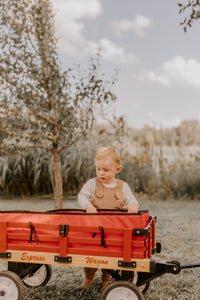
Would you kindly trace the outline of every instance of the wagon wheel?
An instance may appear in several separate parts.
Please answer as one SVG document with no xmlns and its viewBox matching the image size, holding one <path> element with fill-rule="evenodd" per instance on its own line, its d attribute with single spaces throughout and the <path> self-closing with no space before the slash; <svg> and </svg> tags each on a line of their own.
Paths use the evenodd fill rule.
<svg viewBox="0 0 200 300">
<path fill-rule="evenodd" d="M 141 273 L 136 271 L 132 272 L 133 271 L 122 271 L 121 273 L 123 280 L 127 280 L 135 284 L 136 285 L 138 284 L 138 280 Z M 144 294 L 145 294 L 149 287 L 150 283 L 151 282 L 146 282 L 148 283 L 143 284 L 140 286 L 138 286 L 139 290 Z"/>
<path fill-rule="evenodd" d="M 37 270 L 33 273 L 29 274 L 24 278 L 22 280 L 25 286 L 29 288 L 41 287 L 46 285 L 50 279 L 52 274 L 52 270 L 51 265 L 50 265 L 44 264 L 46 265 L 43 265 Z"/>
<path fill-rule="evenodd" d="M 25 295 L 25 289 L 23 284 L 22 281 L 18 275 L 12 272 L 8 271 L 2 271 L 4 272 L 0 272 L 0 299 L 5 300 L 23 300 Z"/>
<path fill-rule="evenodd" d="M 112 283 L 107 286 L 102 296 L 102 299 L 105 300 L 144 300 L 143 294 L 142 293 L 137 286 L 129 282 L 119 280 Z"/>
</svg>

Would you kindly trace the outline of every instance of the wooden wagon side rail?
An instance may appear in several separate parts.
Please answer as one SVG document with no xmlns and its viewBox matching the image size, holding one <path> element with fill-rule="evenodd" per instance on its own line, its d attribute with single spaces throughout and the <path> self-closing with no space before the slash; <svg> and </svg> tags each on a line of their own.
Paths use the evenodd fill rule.
<svg viewBox="0 0 200 300">
<path fill-rule="evenodd" d="M 86 226 L 44 224 L 33 224 L 17 222 L 0 222 L 0 252 L 5 252 L 8 250 L 25 250 L 41 252 L 59 253 L 61 257 L 68 254 L 85 254 L 88 250 L 90 255 L 94 255 L 123 257 L 125 261 L 130 261 L 134 256 L 137 258 L 143 258 L 147 257 L 146 251 L 148 250 L 148 257 L 150 257 L 150 251 L 151 243 L 149 238 L 134 239 L 133 233 L 133 229 L 125 228 L 124 229 L 118 228 L 102 228 L 98 227 Z M 99 246 L 103 249 L 83 249 L 79 244 Z M 102 243 L 102 236 L 106 236 L 108 234 L 113 234 L 119 238 L 112 237 L 106 240 L 104 246 Z M 92 234 L 90 237 L 82 236 L 73 236 L 76 232 Z M 107 250 L 108 246 L 119 248 L 122 250 L 113 251 L 110 254 Z M 63 228 L 65 228 L 66 232 L 62 232 Z M 31 231 L 33 227 L 35 231 Z M 95 235 L 99 235 L 96 238 Z"/>
<path fill-rule="evenodd" d="M 147 239 L 138 240 L 134 240 L 132 229 L 108 228 L 103 229 L 103 234 L 101 228 L 98 227 L 67 225 L 37 224 L 22 223 L 18 222 L 0 222 L 0 252 L 5 252 L 8 250 L 22 250 L 42 252 L 59 253 L 60 256 L 65 256 L 68 254 L 86 254 L 86 252 L 91 255 L 96 255 L 116 257 L 123 257 L 125 261 L 130 261 L 134 252 L 138 259 L 146 257 Z M 102 246 L 102 234 L 106 236 L 108 234 L 113 234 L 118 236 L 118 239 L 114 238 L 106 239 L 106 244 Z M 99 246 L 103 249 L 94 250 L 96 249 L 84 249 L 79 244 Z M 68 233 L 90 233 L 91 237 L 72 236 Z M 110 246 L 121 248 L 121 251 L 113 251 L 110 253 L 106 249 Z M 62 228 L 66 225 L 67 231 L 63 235 Z M 101 236 L 95 238 L 93 234 L 100 234 Z M 31 231 L 33 227 L 35 231 Z M 131 250 L 136 249 L 135 252 Z M 74 244 L 74 247 L 70 246 Z"/>
<path fill-rule="evenodd" d="M 137 229 L 123 228 L 106 228 L 94 226 L 85 226 L 62 224 L 58 225 L 54 224 L 45 224 L 22 222 L 4 222 L 0 221 L 0 259 L 5 259 L 12 261 L 42 263 L 72 263 L 73 257 L 73 266 L 89 266 L 93 267 L 97 265 L 104 268 L 110 268 L 112 267 L 120 269 L 135 269 L 149 272 L 151 264 L 151 257 L 152 247 L 154 243 L 152 222 L 144 229 L 139 229 L 139 235 Z"/>
</svg>

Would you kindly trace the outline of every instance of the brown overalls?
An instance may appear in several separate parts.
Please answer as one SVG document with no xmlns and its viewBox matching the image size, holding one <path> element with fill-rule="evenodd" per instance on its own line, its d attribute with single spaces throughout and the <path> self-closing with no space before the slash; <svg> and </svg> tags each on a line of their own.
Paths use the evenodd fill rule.
<svg viewBox="0 0 200 300">
<path fill-rule="evenodd" d="M 123 181 L 117 179 L 116 182 L 116 187 L 111 188 L 107 187 L 104 186 L 98 178 L 94 178 L 96 179 L 96 188 L 92 199 L 91 202 L 94 207 L 98 209 L 120 209 L 124 206 L 123 189 Z M 95 268 L 84 268 L 85 274 L 85 278 L 90 279 L 88 280 L 93 280 L 95 273 L 98 270 Z M 106 271 L 107 270 L 102 269 L 102 282 L 108 281 L 112 278 L 111 277 Z"/>
</svg>

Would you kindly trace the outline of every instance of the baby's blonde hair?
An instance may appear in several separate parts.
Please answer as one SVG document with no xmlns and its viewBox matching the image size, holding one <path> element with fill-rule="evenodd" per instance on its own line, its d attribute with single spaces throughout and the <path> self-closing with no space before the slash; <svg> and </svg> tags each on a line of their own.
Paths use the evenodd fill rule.
<svg viewBox="0 0 200 300">
<path fill-rule="evenodd" d="M 95 159 L 96 160 L 106 159 L 107 157 L 111 157 L 113 159 L 117 166 L 121 165 L 120 164 L 120 156 L 119 152 L 115 149 L 110 147 L 101 147 L 103 148 L 99 148 L 96 154 Z"/>
</svg>

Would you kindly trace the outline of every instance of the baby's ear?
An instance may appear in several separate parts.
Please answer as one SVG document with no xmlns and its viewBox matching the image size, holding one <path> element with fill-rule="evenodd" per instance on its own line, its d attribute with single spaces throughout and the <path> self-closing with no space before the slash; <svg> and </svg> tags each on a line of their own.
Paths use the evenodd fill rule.
<svg viewBox="0 0 200 300">
<path fill-rule="evenodd" d="M 122 166 L 120 164 L 117 168 L 117 172 L 115 173 L 119 173 L 122 169 Z"/>
</svg>

